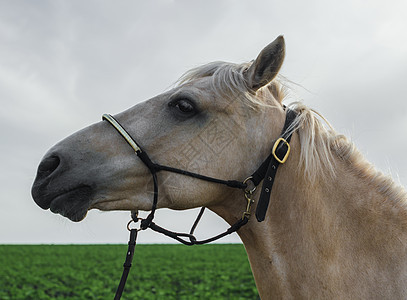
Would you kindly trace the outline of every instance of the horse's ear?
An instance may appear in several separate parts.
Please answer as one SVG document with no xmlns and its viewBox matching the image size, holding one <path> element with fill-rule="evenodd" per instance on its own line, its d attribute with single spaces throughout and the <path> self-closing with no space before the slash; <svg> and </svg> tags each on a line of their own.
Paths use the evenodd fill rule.
<svg viewBox="0 0 407 300">
<path fill-rule="evenodd" d="M 249 88 L 255 91 L 272 81 L 277 74 L 281 67 L 283 63 L 285 55 L 285 42 L 283 36 L 280 36 L 262 50 L 256 59 L 245 73 L 245 78 L 247 82 Z"/>
</svg>

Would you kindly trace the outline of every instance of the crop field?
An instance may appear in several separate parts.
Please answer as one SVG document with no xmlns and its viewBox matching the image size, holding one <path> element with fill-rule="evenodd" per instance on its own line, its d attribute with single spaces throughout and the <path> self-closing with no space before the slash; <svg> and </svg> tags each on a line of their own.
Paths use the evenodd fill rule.
<svg viewBox="0 0 407 300">
<path fill-rule="evenodd" d="M 235 244 L 214 244 L 190 247 L 182 245 L 137 245 L 133 263 L 122 299 L 258 299 L 258 295 L 243 245 Z M 127 249 L 127 245 L 0 245 L 0 299 L 113 299 L 123 268 L 123 264 Z"/>
</svg>

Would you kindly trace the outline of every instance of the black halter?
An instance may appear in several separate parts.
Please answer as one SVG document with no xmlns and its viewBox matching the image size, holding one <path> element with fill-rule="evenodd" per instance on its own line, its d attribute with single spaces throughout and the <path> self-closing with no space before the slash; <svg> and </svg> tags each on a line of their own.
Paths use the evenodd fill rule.
<svg viewBox="0 0 407 300">
<path fill-rule="evenodd" d="M 129 270 L 131 266 L 137 232 L 148 228 L 168 236 L 186 245 L 205 244 L 216 240 L 234 232 L 235 232 L 249 221 L 251 205 L 254 201 L 250 198 L 259 184 L 264 179 L 259 200 L 256 209 L 256 217 L 259 222 L 264 221 L 270 199 L 270 196 L 276 173 L 279 165 L 285 163 L 290 153 L 290 147 L 289 143 L 292 135 L 293 130 L 287 131 L 292 124 L 297 115 L 293 110 L 287 109 L 285 123 L 280 137 L 274 143 L 270 154 L 255 172 L 243 181 L 233 180 L 224 180 L 195 173 L 180 169 L 162 165 L 152 162 L 146 152 L 139 146 L 135 140 L 117 120 L 113 116 L 106 114 L 102 115 L 102 120 L 108 121 L 123 137 L 150 171 L 153 179 L 154 189 L 152 208 L 150 214 L 144 219 L 138 218 L 137 212 L 132 213 L 132 219 L 127 226 L 130 232 L 129 248 L 124 266 L 124 271 L 116 295 L 115 299 L 120 299 Z M 176 173 L 227 186 L 243 190 L 247 203 L 246 209 L 243 213 L 242 217 L 238 220 L 228 229 L 224 232 L 206 240 L 197 240 L 193 234 L 196 227 L 205 209 L 203 206 L 189 233 L 181 233 L 173 232 L 156 225 L 153 221 L 158 199 L 158 187 L 157 172 L 166 171 Z M 141 219 L 140 229 L 130 229 L 130 223 L 139 221 Z M 248 181 L 253 183 L 252 188 L 249 188 Z"/>
<path fill-rule="evenodd" d="M 108 121 L 123 137 L 126 141 L 133 149 L 137 155 L 150 171 L 153 178 L 154 188 L 152 208 L 150 213 L 146 219 L 142 219 L 141 224 L 141 230 L 151 227 L 152 222 L 157 205 L 158 197 L 158 187 L 157 172 L 162 171 L 166 171 L 180 174 L 219 184 L 222 184 L 234 188 L 244 190 L 246 196 L 250 196 L 258 185 L 264 179 L 260 197 L 256 210 L 256 217 L 259 222 L 263 221 L 268 207 L 271 192 L 277 170 L 280 164 L 284 164 L 290 154 L 290 147 L 289 143 L 292 135 L 292 130 L 287 134 L 287 130 L 296 118 L 297 114 L 293 110 L 287 109 L 285 123 L 281 135 L 274 143 L 270 154 L 255 172 L 250 176 L 246 178 L 243 182 L 236 180 L 223 180 L 195 173 L 180 169 L 153 163 L 145 151 L 139 146 L 135 140 L 117 120 L 113 116 L 106 114 L 102 115 L 102 120 Z M 249 179 L 254 184 L 254 188 L 248 190 L 248 183 Z M 192 244 L 198 243 L 194 237 Z M 248 218 L 248 214 L 244 214 L 243 218 Z M 140 220 L 138 218 L 133 221 Z M 185 236 L 183 233 L 181 236 Z M 190 244 L 188 241 L 186 244 Z"/>
</svg>

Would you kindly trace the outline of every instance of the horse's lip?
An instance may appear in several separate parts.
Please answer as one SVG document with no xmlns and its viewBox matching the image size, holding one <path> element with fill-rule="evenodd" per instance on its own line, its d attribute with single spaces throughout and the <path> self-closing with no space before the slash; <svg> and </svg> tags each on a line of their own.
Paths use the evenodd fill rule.
<svg viewBox="0 0 407 300">
<path fill-rule="evenodd" d="M 72 221 L 78 222 L 85 218 L 89 207 L 92 190 L 90 186 L 86 185 L 83 185 L 67 190 L 58 193 L 52 197 L 49 203 L 45 209 L 50 209 L 53 213 L 57 213 L 63 216 L 68 218 Z"/>
</svg>

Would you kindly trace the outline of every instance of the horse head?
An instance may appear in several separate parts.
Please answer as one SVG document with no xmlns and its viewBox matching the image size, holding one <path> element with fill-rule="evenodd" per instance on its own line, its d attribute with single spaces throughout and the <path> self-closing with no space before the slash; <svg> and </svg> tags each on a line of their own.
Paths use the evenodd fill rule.
<svg viewBox="0 0 407 300">
<path fill-rule="evenodd" d="M 277 137 L 284 123 L 281 88 L 275 78 L 283 63 L 285 52 L 284 38 L 280 36 L 263 50 L 253 62 L 240 64 L 217 62 L 198 67 L 186 73 L 175 88 L 119 113 L 115 117 L 148 154 L 155 163 L 218 178 L 242 180 L 255 170 L 269 153 L 271 141 Z M 40 163 L 32 191 L 33 198 L 40 207 L 62 215 L 74 221 L 82 221 L 89 209 L 112 210 L 151 210 L 153 185 L 149 170 L 137 157 L 121 136 L 106 122 L 98 122 L 73 134 L 51 148 Z M 222 206 L 236 192 L 227 187 L 174 173 L 163 172 L 158 175 L 159 191 L 158 208 L 187 209 L 202 206 Z"/>
</svg>

